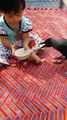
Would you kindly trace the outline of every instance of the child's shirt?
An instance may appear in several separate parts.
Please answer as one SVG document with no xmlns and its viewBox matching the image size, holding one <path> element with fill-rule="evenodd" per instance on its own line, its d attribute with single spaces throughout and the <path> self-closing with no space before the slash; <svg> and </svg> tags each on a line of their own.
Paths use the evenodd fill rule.
<svg viewBox="0 0 67 120">
<path fill-rule="evenodd" d="M 22 41 L 22 33 L 24 33 L 28 32 L 32 30 L 32 25 L 31 21 L 27 18 L 26 17 L 22 17 L 21 21 L 19 22 L 20 28 L 19 30 L 12 29 L 5 20 L 5 18 L 6 17 L 2 16 L 0 18 L 0 36 L 6 36 L 11 43 L 15 44 L 15 43 L 20 41 L 21 39 Z"/>
</svg>

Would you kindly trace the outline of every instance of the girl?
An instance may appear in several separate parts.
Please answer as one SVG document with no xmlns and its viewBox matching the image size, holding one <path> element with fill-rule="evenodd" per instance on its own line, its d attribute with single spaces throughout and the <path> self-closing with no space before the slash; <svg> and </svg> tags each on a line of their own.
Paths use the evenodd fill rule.
<svg viewBox="0 0 67 120">
<path fill-rule="evenodd" d="M 35 44 L 33 48 L 30 48 L 34 50 L 33 51 L 31 55 L 28 59 L 29 60 L 34 61 L 35 59 L 36 63 L 41 63 L 42 61 L 38 55 L 37 54 L 39 51 L 40 47 L 38 47 L 38 45 L 41 41 L 42 42 L 41 38 L 38 37 L 38 36 L 30 34 L 29 33 L 32 29 L 32 24 L 30 20 L 23 16 L 23 12 L 25 8 L 25 0 L 0 0 L 0 10 L 3 14 L 4 15 L 0 17 L 0 65 L 1 67 L 1 63 L 8 64 L 7 62 L 8 56 L 10 56 L 12 52 L 16 52 L 15 51 L 17 47 L 17 46 L 21 46 L 24 47 L 25 50 L 29 48 L 29 44 L 31 40 L 32 43 L 33 39 L 35 40 Z"/>
</svg>

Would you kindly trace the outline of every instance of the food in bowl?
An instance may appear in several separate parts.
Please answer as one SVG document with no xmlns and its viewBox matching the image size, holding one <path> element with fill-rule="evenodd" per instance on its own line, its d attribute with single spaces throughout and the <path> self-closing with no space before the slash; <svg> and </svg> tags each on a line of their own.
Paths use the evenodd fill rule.
<svg viewBox="0 0 67 120">
<path fill-rule="evenodd" d="M 31 50 L 30 49 L 24 50 L 24 48 L 20 48 L 15 51 L 15 55 L 19 60 L 23 60 L 27 59 L 30 55 L 31 54 Z"/>
</svg>

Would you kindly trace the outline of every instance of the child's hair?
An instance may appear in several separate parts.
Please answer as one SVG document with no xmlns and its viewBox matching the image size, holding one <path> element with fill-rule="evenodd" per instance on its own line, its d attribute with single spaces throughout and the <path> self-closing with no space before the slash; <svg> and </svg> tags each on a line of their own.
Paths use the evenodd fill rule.
<svg viewBox="0 0 67 120">
<path fill-rule="evenodd" d="M 0 11 L 4 12 L 5 13 L 9 13 L 14 12 L 15 14 L 19 12 L 20 9 L 24 10 L 25 8 L 25 0 L 0 0 Z"/>
</svg>

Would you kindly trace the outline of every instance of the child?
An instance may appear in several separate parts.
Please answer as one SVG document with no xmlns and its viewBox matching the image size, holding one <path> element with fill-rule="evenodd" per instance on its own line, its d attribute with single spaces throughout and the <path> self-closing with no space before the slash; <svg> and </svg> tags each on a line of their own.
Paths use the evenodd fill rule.
<svg viewBox="0 0 67 120">
<path fill-rule="evenodd" d="M 52 62 L 57 63 L 62 63 L 66 58 L 67 60 L 67 39 L 61 39 L 57 40 L 59 39 L 50 38 L 48 39 L 44 42 L 40 43 L 44 45 L 43 47 L 52 47 L 59 51 L 62 55 L 58 57 L 57 56 L 55 57 L 53 56 Z"/>
<path fill-rule="evenodd" d="M 2 65 L 1 63 L 9 64 L 7 62 L 8 56 L 9 56 L 13 53 L 11 52 L 15 52 L 15 51 L 17 47 L 17 46 L 21 46 L 24 47 L 25 51 L 26 50 L 29 48 L 29 44 L 31 40 L 32 42 L 34 38 L 35 42 L 36 45 L 32 48 L 33 50 L 33 51 L 31 55 L 28 59 L 28 60 L 33 61 L 34 61 L 35 59 L 36 63 L 40 63 L 42 62 L 41 58 L 36 54 L 38 53 L 40 48 L 38 46 L 39 43 L 42 42 L 42 39 L 35 35 L 29 34 L 29 33 L 32 29 L 32 24 L 30 20 L 23 16 L 23 12 L 25 8 L 25 0 L 0 0 L 0 10 L 3 14 L 4 15 L 0 17 L 0 66 Z"/>
</svg>

